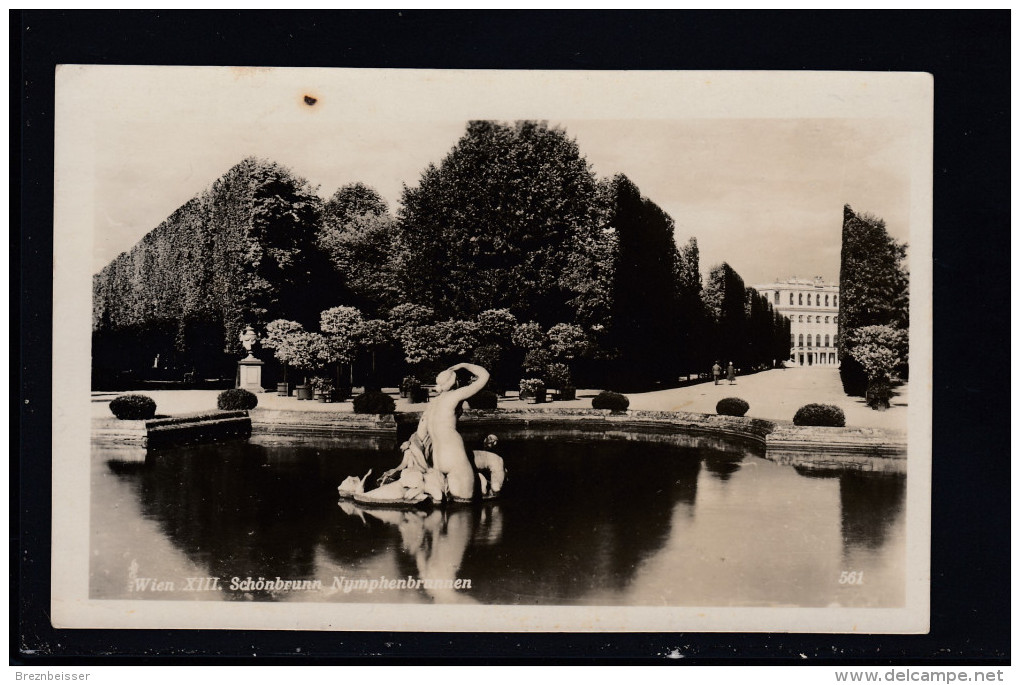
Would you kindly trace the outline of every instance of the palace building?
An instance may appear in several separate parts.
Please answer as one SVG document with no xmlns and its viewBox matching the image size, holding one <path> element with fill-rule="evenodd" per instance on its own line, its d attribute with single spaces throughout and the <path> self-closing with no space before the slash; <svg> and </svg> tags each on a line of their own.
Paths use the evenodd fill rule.
<svg viewBox="0 0 1020 685">
<path fill-rule="evenodd" d="M 825 283 L 822 277 L 817 276 L 813 279 L 799 279 L 795 276 L 788 280 L 753 286 L 758 292 L 767 295 L 775 310 L 791 320 L 791 354 L 787 364 L 793 366 L 836 366 L 838 362 L 836 342 L 837 333 L 839 288 L 838 283 Z"/>
</svg>

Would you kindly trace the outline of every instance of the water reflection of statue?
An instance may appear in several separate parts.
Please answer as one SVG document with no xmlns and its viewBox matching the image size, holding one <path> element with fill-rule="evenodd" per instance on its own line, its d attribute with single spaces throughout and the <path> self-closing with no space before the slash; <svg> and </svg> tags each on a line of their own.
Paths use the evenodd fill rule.
<svg viewBox="0 0 1020 685">
<path fill-rule="evenodd" d="M 396 527 L 400 534 L 402 547 L 415 561 L 419 579 L 425 581 L 420 589 L 434 600 L 446 603 L 477 603 L 475 599 L 458 590 L 457 583 L 466 550 L 471 543 L 497 544 L 502 536 L 502 519 L 498 504 L 480 509 L 462 508 L 450 511 L 437 509 L 427 513 L 419 510 L 401 511 L 390 509 L 364 508 L 352 503 L 342 503 L 343 512 L 362 518 L 370 517 Z"/>
<path fill-rule="evenodd" d="M 254 358 L 252 351 L 253 345 L 257 342 L 258 338 L 251 325 L 247 325 L 245 331 L 240 334 L 239 339 L 248 354 L 248 358 Z"/>
<path fill-rule="evenodd" d="M 442 372 L 436 378 L 438 394 L 425 409 L 414 434 L 402 445 L 403 459 L 398 466 L 385 472 L 379 480 L 380 486 L 374 490 L 364 491 L 366 478 L 349 477 L 337 488 L 341 495 L 359 501 L 376 503 L 397 502 L 414 504 L 429 499 L 437 503 L 447 498 L 463 501 L 472 500 L 477 493 L 484 497 L 495 496 L 502 488 L 506 476 L 503 461 L 498 455 L 487 450 L 468 451 L 456 428 L 457 410 L 460 403 L 474 395 L 484 387 L 490 376 L 485 369 L 474 364 L 460 363 Z M 456 387 L 458 369 L 465 369 L 476 376 L 472 382 L 461 388 Z M 492 447 L 496 441 L 495 436 L 488 436 L 485 447 Z"/>
</svg>

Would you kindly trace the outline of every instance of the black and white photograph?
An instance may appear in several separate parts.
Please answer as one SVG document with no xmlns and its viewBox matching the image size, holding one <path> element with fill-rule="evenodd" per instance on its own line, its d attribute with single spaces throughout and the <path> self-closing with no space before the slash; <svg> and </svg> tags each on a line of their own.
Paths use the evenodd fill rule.
<svg viewBox="0 0 1020 685">
<path fill-rule="evenodd" d="M 55 627 L 451 631 L 721 631 L 925 634 L 929 628 L 932 302 L 932 78 L 921 73 L 492 71 L 61 65 L 56 74 L 54 289 L 53 620 Z"/>
</svg>

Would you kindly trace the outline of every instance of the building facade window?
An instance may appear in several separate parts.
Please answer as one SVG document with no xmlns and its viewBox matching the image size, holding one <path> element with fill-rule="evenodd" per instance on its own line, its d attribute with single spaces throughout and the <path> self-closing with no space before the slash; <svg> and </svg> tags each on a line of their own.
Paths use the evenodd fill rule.
<svg viewBox="0 0 1020 685">
<path fill-rule="evenodd" d="M 833 298 L 833 306 L 838 306 L 838 296 L 834 295 Z"/>
<path fill-rule="evenodd" d="M 818 334 L 816 336 L 816 345 L 817 347 L 821 347 L 821 336 L 822 335 Z"/>
<path fill-rule="evenodd" d="M 792 305 L 794 304 L 794 295 L 791 291 L 789 294 L 789 305 L 793 306 Z"/>
<path fill-rule="evenodd" d="M 802 293 L 798 293 L 798 305 L 803 305 L 803 295 Z"/>
<path fill-rule="evenodd" d="M 830 321 L 830 317 L 826 315 L 824 323 L 825 322 L 827 325 Z"/>
<path fill-rule="evenodd" d="M 825 296 L 825 306 L 829 306 L 829 296 L 827 293 Z"/>
<path fill-rule="evenodd" d="M 780 294 L 777 290 L 774 294 L 774 304 L 778 305 L 780 302 Z"/>
<path fill-rule="evenodd" d="M 798 337 L 798 347 L 803 347 L 804 345 L 804 337 L 801 333 Z"/>
<path fill-rule="evenodd" d="M 799 315 L 798 318 L 798 323 L 803 323 L 803 315 Z"/>
<path fill-rule="evenodd" d="M 821 304 L 821 296 L 820 294 L 816 294 L 816 306 L 820 306 Z"/>
<path fill-rule="evenodd" d="M 830 345 L 830 337 L 827 333 L 825 336 L 825 347 L 829 347 Z"/>
<path fill-rule="evenodd" d="M 833 323 L 838 323 L 838 315 L 833 317 Z"/>
</svg>

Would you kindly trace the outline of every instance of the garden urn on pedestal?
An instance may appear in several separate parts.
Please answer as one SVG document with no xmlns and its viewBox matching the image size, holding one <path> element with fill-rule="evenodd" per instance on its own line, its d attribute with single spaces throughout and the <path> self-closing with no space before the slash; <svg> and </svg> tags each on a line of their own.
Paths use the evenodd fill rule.
<svg viewBox="0 0 1020 685">
<path fill-rule="evenodd" d="M 261 382 L 263 362 L 255 357 L 252 352 L 252 347 L 258 338 L 250 324 L 239 338 L 247 353 L 247 357 L 238 362 L 237 388 L 244 389 L 256 393 L 264 392 Z"/>
</svg>

